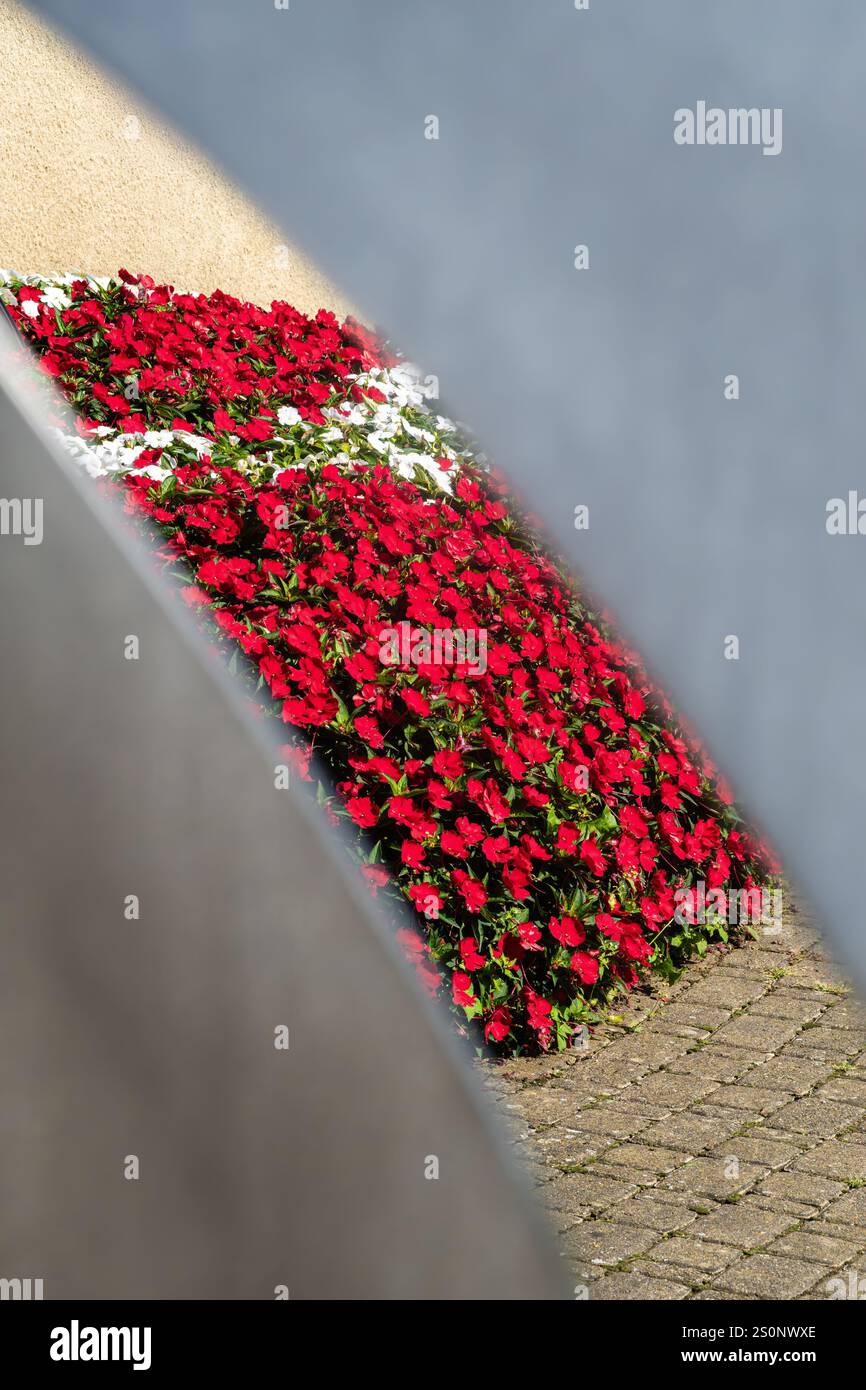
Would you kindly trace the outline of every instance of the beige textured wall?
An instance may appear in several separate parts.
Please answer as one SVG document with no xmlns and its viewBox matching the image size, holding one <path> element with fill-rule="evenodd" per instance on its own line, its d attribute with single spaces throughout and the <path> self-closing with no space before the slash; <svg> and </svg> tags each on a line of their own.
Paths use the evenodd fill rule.
<svg viewBox="0 0 866 1390">
<path fill-rule="evenodd" d="M 101 275 L 115 273 L 122 266 L 183 289 L 209 292 L 217 288 L 261 304 L 283 298 L 307 313 L 327 306 L 342 316 L 353 307 L 306 257 L 287 244 L 287 238 L 196 151 L 155 120 L 123 87 L 108 79 L 101 69 L 11 0 L 0 0 L 0 266 L 25 274 L 79 271 Z"/>
</svg>

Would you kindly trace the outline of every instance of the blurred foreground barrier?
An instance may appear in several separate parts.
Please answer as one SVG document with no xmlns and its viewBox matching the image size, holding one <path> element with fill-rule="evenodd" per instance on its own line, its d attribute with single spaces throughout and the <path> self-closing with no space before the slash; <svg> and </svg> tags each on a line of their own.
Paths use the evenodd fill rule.
<svg viewBox="0 0 866 1390">
<path fill-rule="evenodd" d="M 452 1043 L 339 862 L 334 830 L 295 792 L 274 790 L 275 750 L 251 722 L 236 690 L 87 478 L 49 450 L 19 410 L 7 324 L 0 323 L 0 1191 L 0 1279 L 41 1280 L 44 1298 L 550 1298 L 560 1295 L 556 1264 Z"/>
</svg>

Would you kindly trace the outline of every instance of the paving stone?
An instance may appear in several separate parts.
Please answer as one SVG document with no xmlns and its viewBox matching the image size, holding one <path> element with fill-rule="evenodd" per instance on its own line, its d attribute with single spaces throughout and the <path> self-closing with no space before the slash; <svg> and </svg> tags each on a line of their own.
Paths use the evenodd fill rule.
<svg viewBox="0 0 866 1390">
<path fill-rule="evenodd" d="M 665 987 L 660 988 L 655 984 L 638 985 L 628 995 L 628 1005 L 629 1017 L 639 1018 L 660 1011 L 669 998 L 669 990 Z"/>
<path fill-rule="evenodd" d="M 760 1127 L 761 1134 L 767 1141 L 792 1146 L 804 1152 L 815 1146 L 818 1141 L 816 1137 L 797 1131 L 779 1129 L 775 1127 L 775 1114 L 766 1119 Z"/>
<path fill-rule="evenodd" d="M 770 1115 L 793 1098 L 790 1093 L 741 1083 L 735 1083 L 731 1085 L 723 1085 L 714 1090 L 711 1097 L 714 1104 L 730 1108 L 747 1111 L 756 1116 Z"/>
<path fill-rule="evenodd" d="M 693 1235 L 694 1227 L 684 1236 L 674 1236 L 659 1243 L 649 1253 L 651 1258 L 658 1263 L 684 1265 L 701 1274 L 700 1282 L 706 1282 L 707 1277 L 713 1276 L 736 1260 L 740 1252 L 729 1244 L 698 1239 Z"/>
<path fill-rule="evenodd" d="M 551 1077 L 565 1068 L 559 1056 L 545 1055 L 533 1058 L 505 1059 L 493 1059 L 479 1064 L 481 1070 L 492 1076 L 493 1080 L 502 1085 L 518 1085 L 523 1089 L 527 1082 Z"/>
<path fill-rule="evenodd" d="M 866 1187 L 862 1187 L 845 1192 L 834 1199 L 822 1212 L 822 1221 L 827 1223 L 838 1222 L 866 1227 Z M 841 1184 L 832 1184 L 838 1188 Z"/>
<path fill-rule="evenodd" d="M 777 1129 L 809 1134 L 817 1138 L 829 1138 L 856 1123 L 861 1116 L 859 1108 L 824 1098 L 820 1094 L 796 1100 L 773 1115 L 773 1126 Z"/>
<path fill-rule="evenodd" d="M 710 1288 L 706 1288 L 692 1295 L 691 1301 L 740 1301 L 738 1295 L 734 1293 Z"/>
<path fill-rule="evenodd" d="M 680 1073 L 703 1077 L 718 1082 L 733 1082 L 746 1075 L 754 1067 L 754 1057 L 745 1049 L 734 1049 L 712 1043 L 675 1060 L 668 1069 L 669 1074 Z"/>
<path fill-rule="evenodd" d="M 681 1150 L 694 1155 L 717 1141 L 735 1133 L 742 1123 L 741 1115 L 731 1113 L 723 1119 L 713 1115 L 706 1115 L 689 1110 L 678 1112 L 654 1124 L 642 1133 L 642 1143 L 657 1144 Z"/>
<path fill-rule="evenodd" d="M 668 1281 L 632 1273 L 613 1272 L 592 1286 L 591 1295 L 593 1300 L 603 1299 L 629 1301 L 649 1301 L 686 1299 L 690 1292 L 689 1286 L 673 1281 Z"/>
<path fill-rule="evenodd" d="M 613 1222 L 585 1222 L 570 1229 L 561 1242 L 567 1259 L 575 1259 L 597 1265 L 615 1265 L 636 1255 L 642 1254 L 654 1244 L 658 1238 L 655 1232 L 634 1226 L 628 1226 Z"/>
<path fill-rule="evenodd" d="M 678 1029 L 695 1030 L 705 1033 L 712 1033 L 728 1020 L 732 1010 L 704 1003 L 688 1001 L 690 996 L 686 995 L 666 1007 L 661 1017 L 653 1019 L 654 1026 L 657 1030 L 674 1032 Z"/>
<path fill-rule="evenodd" d="M 683 1162 L 683 1154 L 676 1150 L 650 1146 L 646 1144 L 627 1143 L 607 1151 L 604 1156 L 605 1163 L 615 1167 L 622 1165 L 634 1170 L 645 1170 L 651 1173 L 662 1174 L 669 1172 Z"/>
<path fill-rule="evenodd" d="M 719 1275 L 714 1277 L 714 1282 L 722 1288 L 754 1299 L 787 1300 L 796 1298 L 813 1288 L 820 1278 L 828 1274 L 830 1267 L 782 1256 L 759 1253 L 737 1261 Z"/>
<path fill-rule="evenodd" d="M 800 1149 L 793 1144 L 780 1143 L 768 1140 L 759 1126 L 720 1142 L 711 1152 L 720 1156 L 737 1158 L 742 1162 L 747 1161 L 757 1163 L 772 1169 L 783 1167 L 800 1153 Z"/>
<path fill-rule="evenodd" d="M 792 964 L 786 973 L 785 980 L 787 986 L 801 985 L 813 991 L 822 986 L 825 991 L 840 990 L 846 997 L 850 990 L 850 984 L 839 970 L 823 960 L 812 960 L 804 958 Z"/>
<path fill-rule="evenodd" d="M 824 1212 L 817 1212 L 801 1224 L 803 1230 L 815 1235 L 820 1234 L 843 1240 L 856 1246 L 858 1250 L 866 1250 L 866 1232 L 859 1223 L 853 1223 L 846 1229 L 841 1229 L 840 1223 L 829 1221 Z"/>
<path fill-rule="evenodd" d="M 640 1082 L 640 1095 L 642 1099 L 658 1104 L 669 1106 L 672 1111 L 684 1108 L 702 1098 L 716 1086 L 714 1081 L 698 1076 L 685 1076 L 679 1073 L 672 1073 L 664 1071 L 645 1078 Z M 624 1102 L 628 1103 L 627 1095 Z"/>
<path fill-rule="evenodd" d="M 615 1141 L 609 1136 L 591 1136 L 591 1142 L 584 1136 L 564 1132 L 558 1128 L 534 1137 L 534 1151 L 544 1165 L 560 1169 L 581 1167 L 601 1156 Z"/>
<path fill-rule="evenodd" d="M 528 1087 L 506 1106 L 507 1111 L 517 1115 L 528 1125 L 533 1127 L 564 1122 L 573 1116 L 575 1109 L 574 1099 L 568 1092 L 550 1087 Z"/>
<path fill-rule="evenodd" d="M 853 996 L 845 1000 L 831 1003 L 823 1022 L 829 1027 L 843 1027 L 857 1030 L 866 1036 L 866 1006 Z"/>
<path fill-rule="evenodd" d="M 543 1204 L 550 1210 L 565 1218 L 584 1219 L 597 1211 L 601 1211 L 613 1203 L 630 1195 L 634 1187 L 627 1182 L 614 1180 L 599 1174 L 590 1172 L 561 1175 L 539 1193 Z"/>
<path fill-rule="evenodd" d="M 581 1093 L 581 1099 L 610 1094 L 615 1094 L 628 1084 L 628 1078 L 623 1076 L 621 1067 L 609 1055 L 609 1048 L 595 1058 L 591 1057 L 580 1062 L 573 1071 L 574 1083 Z"/>
<path fill-rule="evenodd" d="M 764 949 L 755 943 L 744 949 L 734 950 L 721 961 L 717 968 L 719 972 L 739 974 L 745 973 L 754 974 L 760 974 L 778 968 L 780 963 L 778 953 Z"/>
<path fill-rule="evenodd" d="M 816 1094 L 819 1098 L 835 1100 L 862 1108 L 866 1107 L 866 1077 L 860 1078 L 847 1073 L 832 1076 L 827 1082 L 820 1086 Z"/>
<path fill-rule="evenodd" d="M 826 1005 L 818 1000 L 799 997 L 791 992 L 780 990 L 771 990 L 756 1002 L 749 1011 L 750 1017 L 773 1017 L 790 1020 L 801 1025 L 814 1020 L 823 1014 Z"/>
<path fill-rule="evenodd" d="M 748 1197 L 738 1204 L 727 1204 L 707 1216 L 699 1218 L 689 1229 L 689 1237 L 729 1244 L 745 1250 L 765 1245 L 790 1227 L 793 1223 L 789 1217 L 763 1209 L 752 1202 Z"/>
<path fill-rule="evenodd" d="M 787 1056 L 782 1054 L 756 1065 L 749 1075 L 749 1083 L 757 1087 L 783 1090 L 795 1096 L 805 1094 L 832 1075 L 832 1064 L 823 1060 Z"/>
<path fill-rule="evenodd" d="M 793 1038 L 798 1031 L 800 1024 L 789 1019 L 770 1017 L 757 1017 L 750 1012 L 733 1018 L 721 1027 L 714 1036 L 716 1041 L 748 1048 L 753 1051 L 756 1061 L 762 1053 L 773 1053 Z"/>
<path fill-rule="evenodd" d="M 837 1062 L 856 1056 L 863 1048 L 863 1043 L 858 1033 L 850 1029 L 825 1027 L 821 1022 L 814 1027 L 802 1029 L 785 1049 L 790 1055 L 813 1054 L 826 1056 Z"/>
<path fill-rule="evenodd" d="M 659 1175 L 645 1169 L 639 1169 L 630 1167 L 625 1164 L 615 1165 L 607 1161 L 607 1153 L 593 1163 L 589 1171 L 595 1174 L 609 1178 L 614 1181 L 627 1183 L 632 1192 L 646 1188 L 653 1187 L 659 1182 Z"/>
<path fill-rule="evenodd" d="M 616 1062 L 622 1073 L 624 1079 L 628 1078 L 634 1079 L 635 1073 L 641 1075 L 665 1066 L 675 1058 L 685 1052 L 689 1045 L 688 1041 L 650 1030 L 646 1025 L 642 1031 L 626 1038 L 616 1044 Z"/>
<path fill-rule="evenodd" d="M 760 976 L 750 979 L 745 977 L 728 974 L 723 977 L 720 972 L 716 971 L 693 987 L 682 997 L 694 1004 L 703 1004 L 714 1008 L 739 1009 L 759 998 L 766 990 L 766 981 Z"/>
<path fill-rule="evenodd" d="M 775 924 L 770 928 L 762 929 L 760 945 L 763 949 L 772 950 L 778 954 L 790 956 L 796 951 L 801 951 L 813 943 L 811 934 L 799 930 L 788 918 L 788 906 L 785 902 L 785 915 L 780 925 Z"/>
<path fill-rule="evenodd" d="M 757 1190 L 760 1194 L 789 1200 L 818 1209 L 825 1207 L 845 1191 L 843 1184 L 819 1177 L 813 1174 L 798 1172 L 773 1172 L 766 1177 Z M 863 1216 L 866 1220 L 866 1201 L 864 1201 Z"/>
<path fill-rule="evenodd" d="M 697 1218 L 697 1214 L 682 1202 L 665 1201 L 656 1195 L 655 1190 L 651 1190 L 647 1195 L 639 1194 L 618 1205 L 616 1209 L 616 1220 L 649 1229 L 660 1235 L 666 1235 L 688 1228 Z"/>
<path fill-rule="evenodd" d="M 688 1285 L 692 1294 L 709 1282 L 712 1276 L 705 1270 L 698 1267 L 677 1263 L 666 1264 L 656 1261 L 650 1256 L 637 1259 L 629 1265 L 630 1272 L 638 1273 L 654 1279 L 670 1280 L 675 1279 Z"/>
<path fill-rule="evenodd" d="M 782 1236 L 769 1246 L 769 1253 L 773 1254 L 777 1253 L 797 1259 L 832 1265 L 845 1263 L 855 1258 L 866 1244 L 866 1234 L 860 1242 L 847 1240 L 841 1237 L 811 1232 L 805 1228 Z"/>
<path fill-rule="evenodd" d="M 720 1201 L 725 1201 L 745 1191 L 766 1174 L 767 1169 L 757 1164 L 745 1163 L 739 1165 L 739 1175 L 735 1178 L 726 1176 L 726 1166 L 722 1158 L 714 1157 L 702 1157 L 694 1159 L 662 1180 L 661 1186 L 666 1189 L 687 1191 L 699 1196 L 708 1196 Z"/>
<path fill-rule="evenodd" d="M 605 1102 L 586 1110 L 582 1110 L 566 1129 L 582 1136 L 587 1135 L 607 1136 L 613 1139 L 626 1138 L 638 1133 L 658 1122 L 652 1118 L 642 1114 L 635 1108 L 624 1110 Z"/>
<path fill-rule="evenodd" d="M 767 1196 L 758 1189 L 749 1194 L 755 1205 L 767 1210 L 787 1217 L 791 1226 L 801 1221 L 809 1219 L 817 1214 L 818 1209 L 806 1203 L 790 1200 L 781 1197 Z"/>
<path fill-rule="evenodd" d="M 846 1180 L 866 1180 L 866 1146 L 837 1140 L 828 1140 L 803 1156 L 795 1162 L 794 1167 L 797 1171 L 812 1172 L 824 1176 Z"/>
</svg>

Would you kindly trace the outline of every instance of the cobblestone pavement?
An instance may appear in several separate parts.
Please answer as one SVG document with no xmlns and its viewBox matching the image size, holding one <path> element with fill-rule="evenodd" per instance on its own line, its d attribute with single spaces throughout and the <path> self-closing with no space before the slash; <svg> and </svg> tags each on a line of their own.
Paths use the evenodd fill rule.
<svg viewBox="0 0 866 1390">
<path fill-rule="evenodd" d="M 598 1030 L 583 1054 L 481 1063 L 482 1075 L 503 1109 L 573 1274 L 576 1297 L 615 1299 L 826 1299 L 844 1287 L 846 1296 L 866 1295 L 866 1013 L 822 950 L 818 929 L 793 907 L 779 933 L 692 965 L 673 988 L 636 995 L 623 1012 L 621 1025 Z"/>
</svg>

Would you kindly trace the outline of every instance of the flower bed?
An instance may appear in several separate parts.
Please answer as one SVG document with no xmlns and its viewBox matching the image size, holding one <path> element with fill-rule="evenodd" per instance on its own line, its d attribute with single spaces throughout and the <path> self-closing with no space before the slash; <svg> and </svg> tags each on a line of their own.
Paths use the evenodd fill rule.
<svg viewBox="0 0 866 1390">
<path fill-rule="evenodd" d="M 263 310 L 223 295 L 185 296 L 123 272 L 117 281 L 6 279 L 0 292 L 10 313 L 78 413 L 79 435 L 63 442 L 91 474 L 123 490 L 128 512 L 155 523 L 159 557 L 183 581 L 186 600 L 212 628 L 235 667 L 244 653 L 262 712 L 288 728 L 287 761 L 317 788 L 327 813 L 354 823 L 358 858 L 372 891 L 408 899 L 419 929 L 396 928 L 430 992 L 446 992 L 460 1025 L 503 1052 L 567 1047 L 616 991 L 635 985 L 641 966 L 673 975 L 686 955 L 728 935 L 718 913 L 701 922 L 681 902 L 690 889 L 750 890 L 776 870 L 769 854 L 740 824 L 729 794 L 660 694 L 525 523 L 500 478 L 447 420 L 430 408 L 416 372 L 385 352 L 357 323 L 339 324 L 328 312 L 309 319 L 282 303 Z"/>
</svg>

